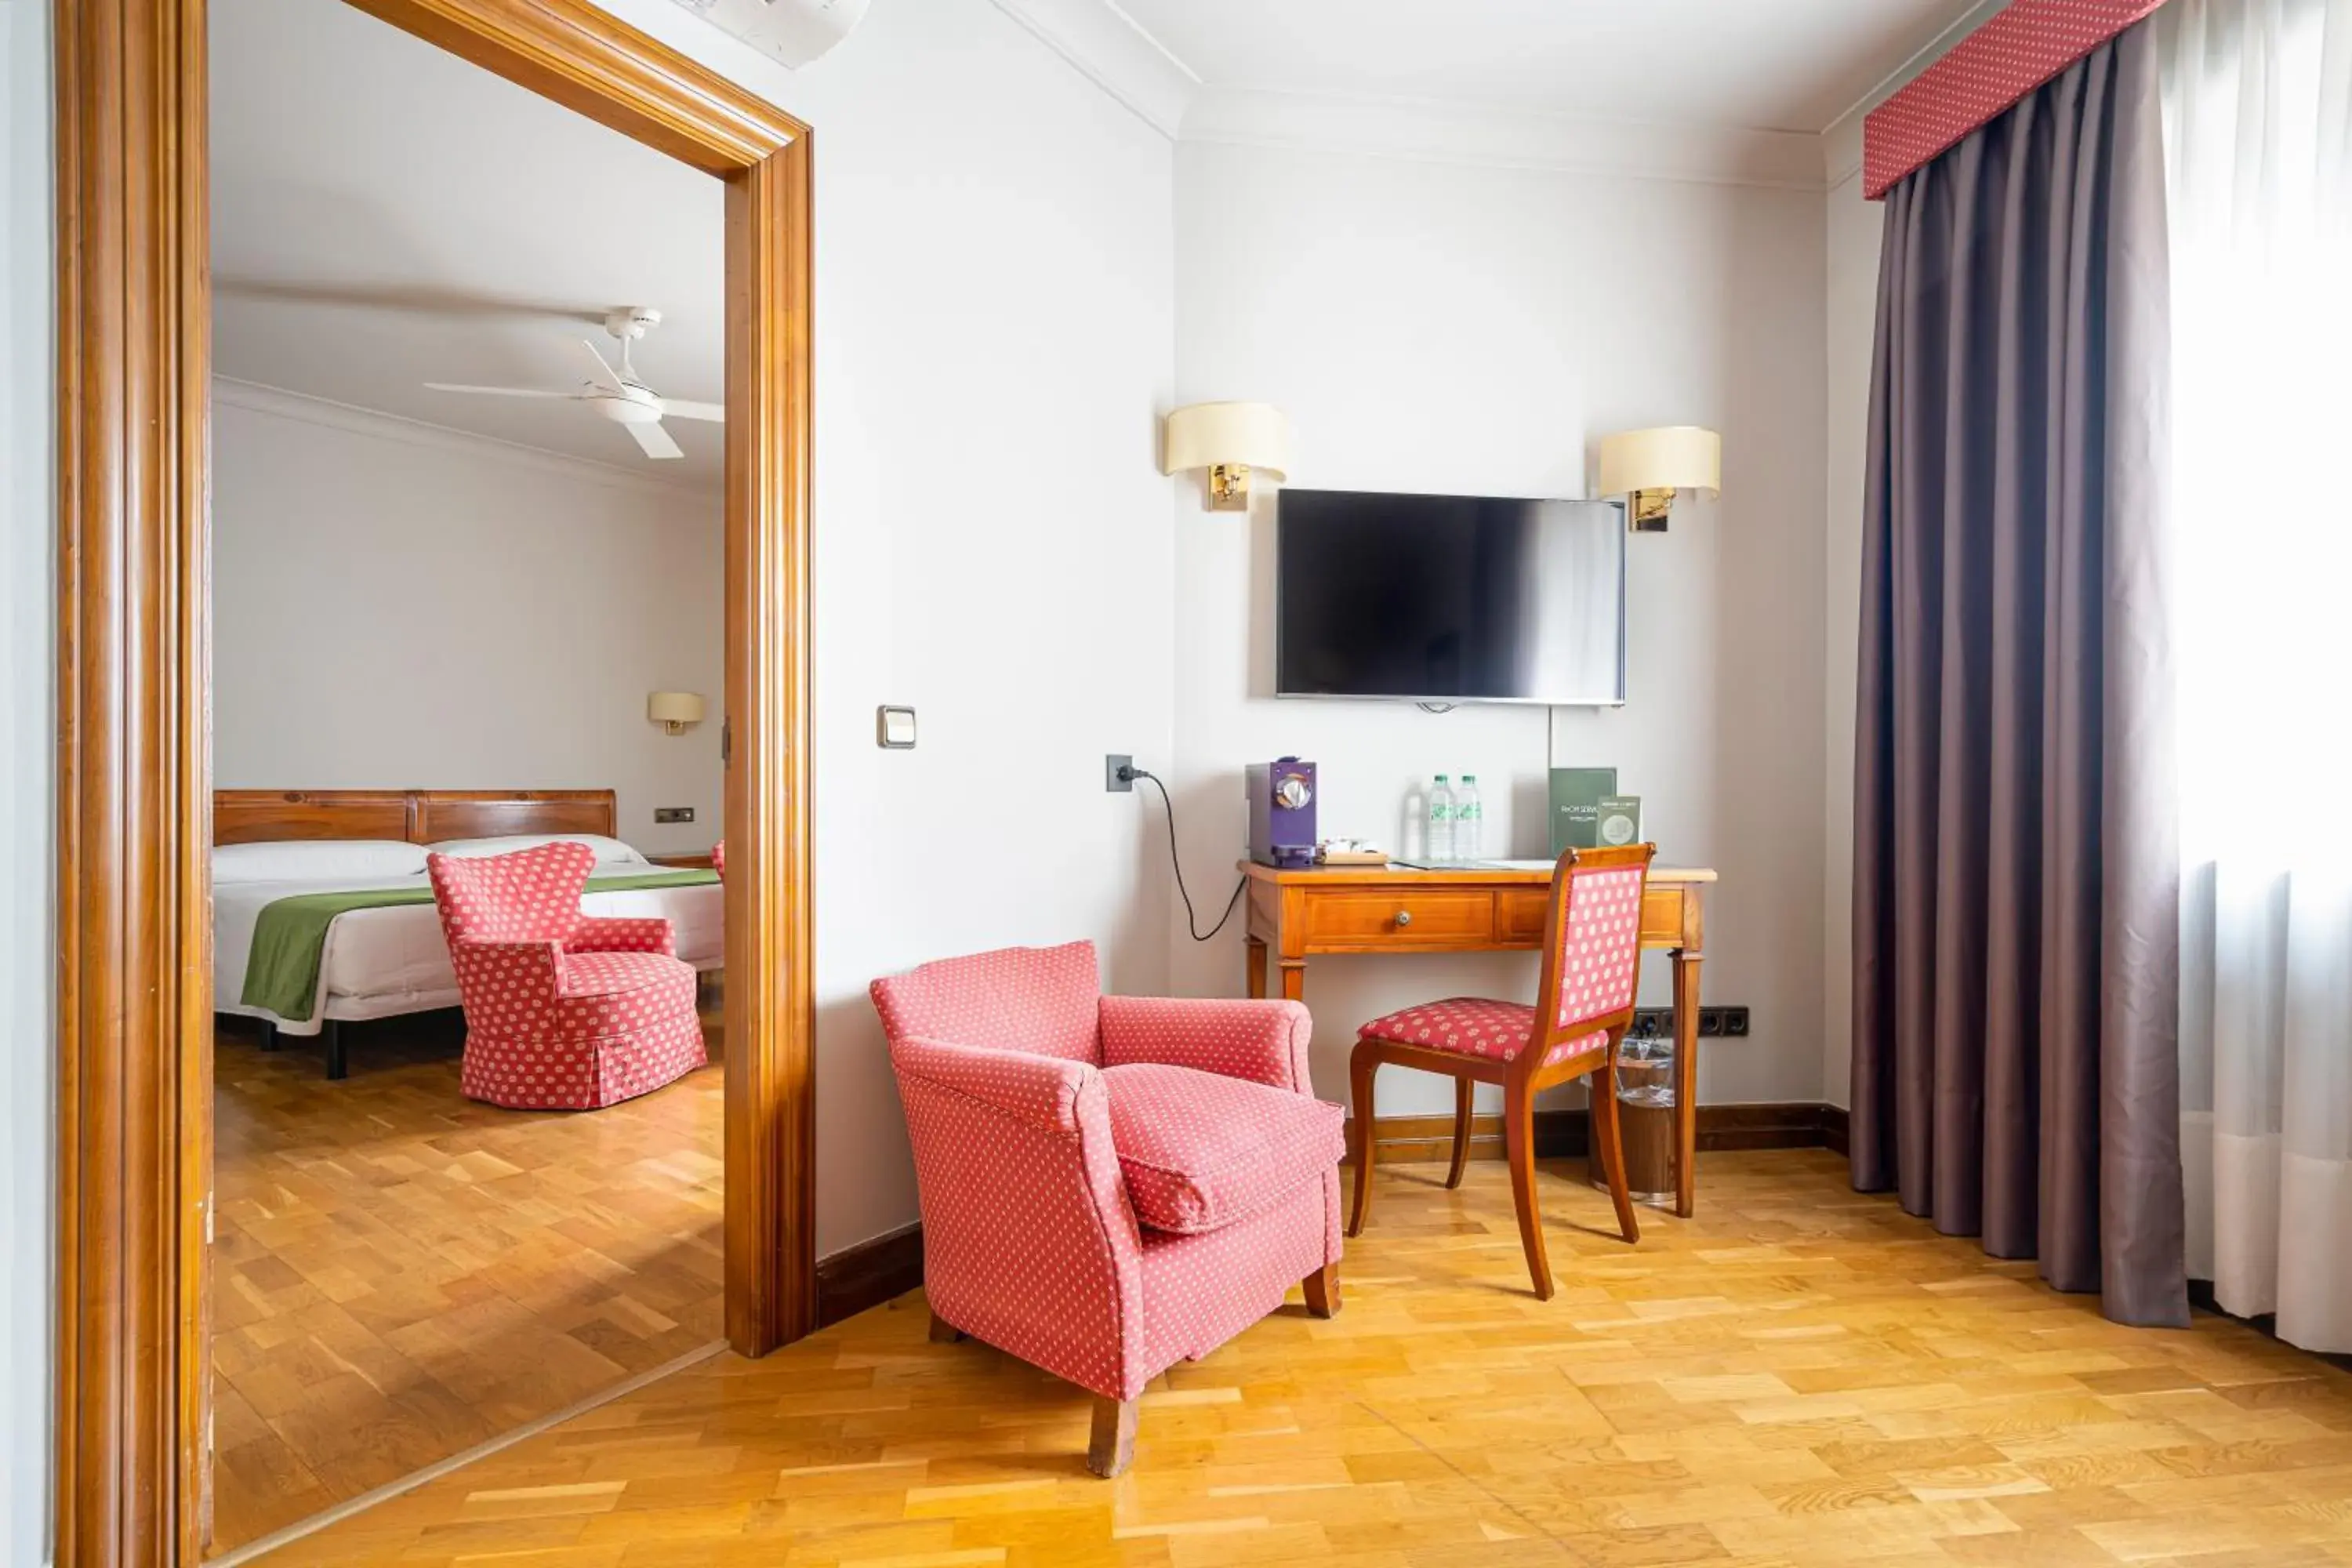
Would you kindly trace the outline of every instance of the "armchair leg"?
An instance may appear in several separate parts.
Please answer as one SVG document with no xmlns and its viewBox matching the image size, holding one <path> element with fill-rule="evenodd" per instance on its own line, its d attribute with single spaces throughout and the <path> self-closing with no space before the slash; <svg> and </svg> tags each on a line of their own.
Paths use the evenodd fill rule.
<svg viewBox="0 0 2352 1568">
<path fill-rule="evenodd" d="M 1350 1057 L 1350 1079 L 1355 1130 L 1353 1198 L 1346 1235 L 1351 1237 L 1362 1235 L 1369 1210 L 1375 1142 L 1373 1082 L 1378 1065 L 1360 1042 Z"/>
<path fill-rule="evenodd" d="M 1465 1175 L 1472 1134 L 1474 1080 L 1464 1078 L 1455 1079 L 1455 1116 L 1451 1163 L 1445 1184 L 1448 1189 L 1458 1188 Z"/>
<path fill-rule="evenodd" d="M 967 1337 L 964 1331 L 949 1323 L 935 1311 L 930 1314 L 929 1331 L 929 1342 L 935 1343 L 953 1343 L 961 1342 Z"/>
<path fill-rule="evenodd" d="M 1307 1307 L 1311 1317 L 1328 1320 L 1340 1311 L 1341 1302 L 1339 1263 L 1333 1260 L 1304 1279 L 1303 1287 Z"/>
<path fill-rule="evenodd" d="M 1093 1398 L 1092 1426 L 1087 1459 L 1088 1470 L 1100 1479 L 1116 1479 L 1129 1468 L 1132 1461 L 1137 1429 L 1138 1404 L 1136 1400 L 1115 1400 L 1097 1394 Z"/>
</svg>

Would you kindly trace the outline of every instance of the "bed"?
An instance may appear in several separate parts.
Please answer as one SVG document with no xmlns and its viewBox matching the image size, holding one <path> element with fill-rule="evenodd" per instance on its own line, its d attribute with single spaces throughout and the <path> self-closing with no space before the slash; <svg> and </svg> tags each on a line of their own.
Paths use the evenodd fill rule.
<svg viewBox="0 0 2352 1568">
<path fill-rule="evenodd" d="M 222 791 L 215 795 L 215 876 L 213 895 L 215 1012 L 260 1019 L 268 1047 L 280 1036 L 324 1037 L 329 1078 L 343 1078 L 346 1066 L 341 1024 L 456 1007 L 459 994 L 422 863 L 423 847 L 464 841 L 474 853 L 495 852 L 499 839 L 583 835 L 608 842 L 582 907 L 596 915 L 661 917 L 672 922 L 678 956 L 706 974 L 720 968 L 723 956 L 723 889 L 708 874 L 666 872 L 614 838 L 615 803 L 611 790 L 421 791 L 417 790 Z M 283 900 L 313 905 L 326 923 L 309 1003 L 279 994 L 273 1007 L 247 1001 L 248 967 L 264 910 Z M 317 897 L 375 889 L 416 901 L 325 913 L 345 900 Z M 596 891 L 594 881 L 664 884 Z M 285 846 L 221 856 L 217 849 L 232 846 Z"/>
</svg>

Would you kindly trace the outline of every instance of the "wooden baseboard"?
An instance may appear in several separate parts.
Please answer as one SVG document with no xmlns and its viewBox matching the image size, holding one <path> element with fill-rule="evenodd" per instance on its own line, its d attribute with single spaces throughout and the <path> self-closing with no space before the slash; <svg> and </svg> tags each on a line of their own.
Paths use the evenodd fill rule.
<svg viewBox="0 0 2352 1568">
<path fill-rule="evenodd" d="M 1699 1110 L 1698 1145 L 1702 1151 L 1762 1150 L 1830 1147 L 1844 1152 L 1845 1111 L 1824 1104 L 1702 1105 Z M 1450 1159 L 1454 1121 L 1450 1115 L 1380 1117 L 1375 1122 L 1377 1156 L 1383 1163 Z M 1581 1108 L 1537 1111 L 1535 1132 L 1538 1158 L 1579 1157 L 1589 1148 L 1589 1113 Z M 1474 1115 L 1470 1158 L 1499 1160 L 1505 1156 L 1499 1113 Z M 1351 1118 L 1348 1128 L 1349 1147 L 1353 1148 L 1355 1131 Z"/>
<path fill-rule="evenodd" d="M 924 1279 L 921 1226 L 914 1224 L 867 1240 L 819 1259 L 815 1268 L 818 1327 L 825 1327 L 887 1301 L 919 1286 Z"/>
<path fill-rule="evenodd" d="M 910 1225 L 820 1258 L 815 1268 L 819 1326 L 827 1326 L 916 1289 L 922 1283 L 923 1253 L 920 1225 Z M 1846 1146 L 1847 1112 L 1839 1108 L 1817 1104 L 1709 1105 L 1700 1107 L 1698 1140 L 1701 1151 L 1830 1148 L 1843 1154 Z M 1453 1118 L 1441 1116 L 1380 1117 L 1375 1123 L 1379 1159 L 1382 1163 L 1443 1160 L 1450 1157 Z M 1536 1142 L 1539 1158 L 1581 1156 L 1588 1148 L 1588 1114 L 1583 1109 L 1538 1111 L 1536 1118 Z M 1472 1158 L 1501 1161 L 1504 1153 L 1500 1115 L 1473 1117 Z"/>
</svg>

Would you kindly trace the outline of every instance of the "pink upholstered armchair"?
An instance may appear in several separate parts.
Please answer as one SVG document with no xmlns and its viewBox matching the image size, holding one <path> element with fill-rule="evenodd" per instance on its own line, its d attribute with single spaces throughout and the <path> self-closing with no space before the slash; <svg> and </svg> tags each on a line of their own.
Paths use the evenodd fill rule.
<svg viewBox="0 0 2352 1568">
<path fill-rule="evenodd" d="M 1308 1311 L 1326 1318 L 1339 1310 L 1340 1107 L 1314 1099 L 1307 1066 L 1308 1014 L 1298 1003 L 1101 996 L 1091 943 L 1011 950 L 927 964 L 871 986 L 887 1037 L 917 1164 L 934 1338 L 975 1337 L 1080 1385 L 1097 1396 L 1088 1466 L 1105 1478 L 1123 1472 L 1132 1455 L 1137 1399 L 1147 1384 L 1179 1359 L 1199 1359 L 1277 1308 L 1292 1284 L 1303 1282 Z"/>
<path fill-rule="evenodd" d="M 467 1097 L 511 1109 L 599 1109 L 660 1088 L 708 1061 L 696 1005 L 696 972 L 675 955 L 673 932 L 667 919 L 586 917 L 580 905 L 595 855 L 577 841 L 555 841 L 517 853 L 473 858 L 430 854 L 427 866 L 467 1023 L 459 1087 Z"/>
</svg>

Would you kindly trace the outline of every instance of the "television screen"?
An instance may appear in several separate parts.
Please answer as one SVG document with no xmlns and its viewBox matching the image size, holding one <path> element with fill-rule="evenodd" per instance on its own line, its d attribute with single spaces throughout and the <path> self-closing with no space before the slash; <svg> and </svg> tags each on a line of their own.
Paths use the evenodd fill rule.
<svg viewBox="0 0 2352 1568">
<path fill-rule="evenodd" d="M 1276 694 L 1400 699 L 1426 701 L 1520 701 L 1563 705 L 1616 705 L 1625 701 L 1624 581 L 1626 525 L 1618 503 L 1285 489 L 1276 501 Z"/>
</svg>

